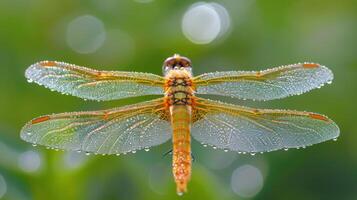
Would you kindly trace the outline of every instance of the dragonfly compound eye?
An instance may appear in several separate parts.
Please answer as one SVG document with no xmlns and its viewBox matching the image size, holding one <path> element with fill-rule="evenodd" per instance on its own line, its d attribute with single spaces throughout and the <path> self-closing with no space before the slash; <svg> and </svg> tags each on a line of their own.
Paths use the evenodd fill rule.
<svg viewBox="0 0 357 200">
<path fill-rule="evenodd" d="M 187 68 L 191 68 L 191 61 L 187 57 L 183 57 L 177 54 L 176 54 L 173 56 L 168 58 L 164 61 L 163 68 L 164 71 L 174 69 Z"/>
</svg>

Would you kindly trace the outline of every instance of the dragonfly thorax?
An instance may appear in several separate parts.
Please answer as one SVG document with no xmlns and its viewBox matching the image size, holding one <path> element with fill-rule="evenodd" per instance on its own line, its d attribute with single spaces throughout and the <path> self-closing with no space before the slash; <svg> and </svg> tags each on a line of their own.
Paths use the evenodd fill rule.
<svg viewBox="0 0 357 200">
<path fill-rule="evenodd" d="M 173 69 L 168 72 L 166 76 L 166 88 L 165 95 L 169 105 L 191 105 L 192 103 L 192 98 L 194 95 L 194 91 L 192 81 L 192 77 L 189 71 L 185 70 L 177 70 Z"/>
</svg>

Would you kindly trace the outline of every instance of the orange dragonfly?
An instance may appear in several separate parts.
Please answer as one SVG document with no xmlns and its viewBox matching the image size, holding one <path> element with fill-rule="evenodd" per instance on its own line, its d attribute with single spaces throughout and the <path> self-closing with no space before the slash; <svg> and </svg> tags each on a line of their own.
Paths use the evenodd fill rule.
<svg viewBox="0 0 357 200">
<path fill-rule="evenodd" d="M 104 101 L 146 95 L 161 95 L 162 97 L 149 101 L 122 107 L 100 111 L 76 112 L 47 115 L 34 119 L 25 125 L 21 132 L 21 138 L 28 142 L 57 149 L 81 151 L 98 154 L 123 154 L 143 149 L 147 150 L 153 146 L 161 144 L 171 139 L 173 144 L 172 161 L 173 174 L 177 187 L 177 193 L 181 195 L 187 191 L 187 187 L 191 174 L 191 136 L 205 145 L 210 145 L 216 148 L 244 153 L 268 152 L 280 149 L 297 148 L 308 146 L 328 140 L 335 139 L 339 136 L 339 128 L 334 122 L 325 116 L 316 113 L 286 110 L 258 109 L 223 103 L 196 96 L 202 94 L 218 95 L 244 99 L 265 100 L 279 99 L 293 95 L 298 95 L 331 82 L 333 78 L 332 72 L 327 68 L 321 65 L 313 63 L 302 63 L 278 67 L 262 71 L 235 71 L 206 73 L 198 76 L 193 76 L 191 60 L 176 54 L 166 59 L 163 65 L 163 77 L 149 73 L 108 71 L 100 71 L 61 62 L 51 61 L 39 62 L 29 67 L 26 71 L 26 76 L 28 80 L 44 86 L 52 90 L 86 99 Z"/>
</svg>

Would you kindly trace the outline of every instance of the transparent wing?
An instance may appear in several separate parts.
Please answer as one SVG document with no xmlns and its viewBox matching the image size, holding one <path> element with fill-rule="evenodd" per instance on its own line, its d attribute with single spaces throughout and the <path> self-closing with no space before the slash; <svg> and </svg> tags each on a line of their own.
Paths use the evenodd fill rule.
<svg viewBox="0 0 357 200">
<path fill-rule="evenodd" d="M 48 88 L 59 92 L 76 96 L 81 98 L 93 100 L 111 100 L 144 95 L 162 95 L 163 91 L 164 79 L 161 77 L 153 74 L 133 72 L 98 71 L 83 67 L 73 65 L 61 62 L 49 61 L 43 61 L 30 66 L 26 71 L 25 75 L 29 82 L 35 82 Z"/>
<path fill-rule="evenodd" d="M 242 152 L 263 152 L 276 150 L 284 148 L 294 148 L 303 147 L 339 137 L 339 128 L 333 121 L 324 116 L 315 113 L 283 110 L 255 109 L 222 103 L 203 99 L 199 99 L 193 112 L 193 116 L 192 134 L 195 139 L 203 143 L 215 146 L 219 148 Z"/>
<path fill-rule="evenodd" d="M 217 72 L 203 74 L 194 78 L 194 82 L 197 87 L 197 94 L 209 94 L 227 96 L 236 98 L 260 100 L 269 100 L 283 98 L 292 95 L 297 95 L 322 86 L 323 84 L 332 82 L 333 76 L 332 72 L 327 68 L 318 64 L 310 63 L 305 63 L 303 64 L 296 64 L 274 68 L 263 71 L 255 71 L 249 72 L 239 71 Z"/>
<path fill-rule="evenodd" d="M 50 115 L 37 118 L 25 125 L 21 132 L 21 138 L 29 143 L 44 145 L 53 148 L 91 152 L 102 154 L 118 154 L 150 147 L 166 142 L 171 136 L 171 130 L 167 113 L 162 109 L 163 103 L 162 99 L 151 101 L 109 110 L 90 112 L 85 112 L 67 113 Z"/>
</svg>

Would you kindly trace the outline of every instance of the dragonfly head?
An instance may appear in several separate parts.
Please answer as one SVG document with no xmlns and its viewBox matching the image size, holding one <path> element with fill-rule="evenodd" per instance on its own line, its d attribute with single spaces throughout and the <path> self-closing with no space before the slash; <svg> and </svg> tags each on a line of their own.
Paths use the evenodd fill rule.
<svg viewBox="0 0 357 200">
<path fill-rule="evenodd" d="M 190 72 L 192 71 L 192 65 L 190 59 L 189 59 L 186 57 L 181 56 L 177 54 L 174 54 L 174 56 L 168 58 L 164 61 L 163 68 L 163 72 L 165 75 L 168 71 L 173 70 L 186 70 Z"/>
</svg>

